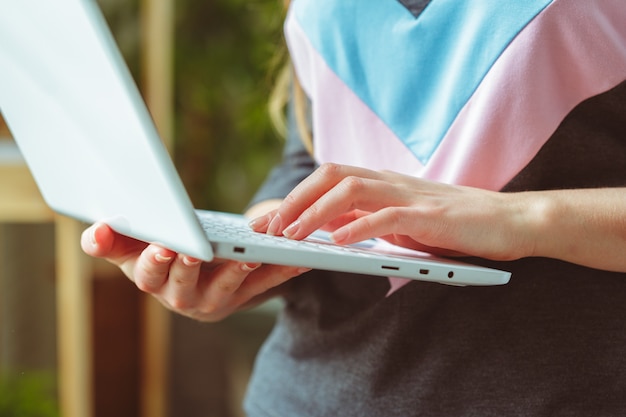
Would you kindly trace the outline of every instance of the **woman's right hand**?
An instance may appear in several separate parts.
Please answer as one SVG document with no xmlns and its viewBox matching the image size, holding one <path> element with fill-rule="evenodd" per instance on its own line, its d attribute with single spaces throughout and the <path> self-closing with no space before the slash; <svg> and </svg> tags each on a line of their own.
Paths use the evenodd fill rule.
<svg viewBox="0 0 626 417">
<path fill-rule="evenodd" d="M 310 270 L 305 268 L 258 264 L 221 260 L 205 263 L 193 258 L 161 247 L 136 240 L 117 233 L 105 224 L 96 223 L 82 233 L 81 243 L 83 251 L 91 256 L 105 259 L 119 267 L 123 272 L 140 290 L 151 294 L 170 310 L 201 321 L 218 321 L 238 310 L 252 306 L 276 294 L 279 287 L 288 280 Z"/>
</svg>

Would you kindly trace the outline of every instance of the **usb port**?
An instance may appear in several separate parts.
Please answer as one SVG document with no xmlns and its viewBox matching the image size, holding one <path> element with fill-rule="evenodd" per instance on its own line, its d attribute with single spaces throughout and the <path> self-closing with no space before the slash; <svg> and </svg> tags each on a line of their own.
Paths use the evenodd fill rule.
<svg viewBox="0 0 626 417">
<path fill-rule="evenodd" d="M 401 268 L 394 266 L 382 265 L 381 267 L 382 269 L 398 271 Z"/>
<path fill-rule="evenodd" d="M 243 247 L 234 247 L 233 251 L 236 253 L 241 253 L 241 254 L 245 253 L 245 248 Z"/>
<path fill-rule="evenodd" d="M 427 275 L 429 274 L 429 270 L 427 269 L 420 269 L 419 272 L 421 275 Z"/>
</svg>

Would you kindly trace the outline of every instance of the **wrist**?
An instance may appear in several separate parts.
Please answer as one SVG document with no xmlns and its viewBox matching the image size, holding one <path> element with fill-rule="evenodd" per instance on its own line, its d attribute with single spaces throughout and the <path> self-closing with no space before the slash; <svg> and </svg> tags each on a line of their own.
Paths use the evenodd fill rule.
<svg viewBox="0 0 626 417">
<path fill-rule="evenodd" d="M 557 206 L 554 199 L 544 192 L 525 192 L 520 194 L 521 229 L 522 243 L 522 257 L 549 257 L 557 237 L 553 230 L 558 217 L 557 212 Z"/>
<path fill-rule="evenodd" d="M 533 208 L 528 212 L 532 219 L 530 229 L 534 248 L 531 256 L 552 258 L 566 260 L 577 259 L 580 254 L 578 252 L 580 233 L 585 227 L 583 219 L 587 218 L 577 205 L 577 200 L 572 197 L 572 191 L 560 190 L 532 192 Z"/>
</svg>

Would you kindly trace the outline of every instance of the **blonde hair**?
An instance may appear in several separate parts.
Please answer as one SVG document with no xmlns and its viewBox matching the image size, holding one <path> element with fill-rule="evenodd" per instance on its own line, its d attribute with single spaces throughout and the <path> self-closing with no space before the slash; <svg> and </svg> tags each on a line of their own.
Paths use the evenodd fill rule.
<svg viewBox="0 0 626 417">
<path fill-rule="evenodd" d="M 279 59 L 286 62 L 280 67 L 268 102 L 269 116 L 274 126 L 281 136 L 286 137 L 287 133 L 286 108 L 292 95 L 297 128 L 304 146 L 311 155 L 313 154 L 313 138 L 308 115 L 310 110 L 306 95 L 296 75 L 287 53 L 282 53 L 283 57 Z M 288 9 L 291 0 L 283 0 L 284 11 Z M 283 45 L 283 51 L 287 48 Z"/>
</svg>

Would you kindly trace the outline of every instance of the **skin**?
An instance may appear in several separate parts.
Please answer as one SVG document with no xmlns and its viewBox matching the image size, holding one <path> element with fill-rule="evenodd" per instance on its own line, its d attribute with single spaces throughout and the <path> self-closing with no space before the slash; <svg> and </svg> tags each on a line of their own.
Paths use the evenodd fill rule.
<svg viewBox="0 0 626 417">
<path fill-rule="evenodd" d="M 319 227 L 331 230 L 333 239 L 339 244 L 347 244 L 374 237 L 381 237 L 399 245 L 450 256 L 467 255 L 505 261 L 535 256 L 554 258 L 604 270 L 626 272 L 626 188 L 620 188 L 504 193 L 434 182 L 390 172 L 379 172 L 343 165 L 325 164 L 293 190 L 283 201 L 271 200 L 253 207 L 247 214 L 253 219 L 249 225 L 257 232 L 303 239 Z M 89 255 L 106 259 L 116 265 L 142 290 L 153 295 L 166 307 L 181 314 L 203 321 L 217 321 L 241 309 L 249 307 L 287 290 L 290 279 L 303 273 L 309 269 L 218 260 L 208 263 L 117 234 L 104 224 L 96 224 L 84 231 L 81 242 L 83 249 Z"/>
<path fill-rule="evenodd" d="M 505 193 L 438 183 L 391 172 L 377 172 L 361 168 L 326 163 L 291 192 L 277 209 L 254 220 L 251 224 L 256 231 L 284 235 L 293 239 L 302 239 L 316 229 L 325 225 L 334 231 L 331 236 L 337 244 L 347 244 L 373 237 L 381 237 L 402 246 L 450 255 L 468 255 L 503 261 L 515 260 L 525 257 L 549 257 L 595 268 L 626 273 L 626 188 L 614 188 Z"/>
<path fill-rule="evenodd" d="M 152 295 L 170 310 L 197 320 L 211 322 L 218 321 L 238 310 L 249 308 L 286 290 L 285 282 L 309 270 L 304 268 L 254 264 L 217 259 L 210 263 L 205 263 L 191 257 L 177 253 L 162 247 L 143 242 L 118 234 L 105 224 L 97 223 L 85 230 L 81 238 L 81 245 L 84 252 L 91 256 L 104 259 L 116 265 L 140 290 Z M 250 209 L 249 216 L 259 215 L 278 206 L 280 201 L 272 200 L 260 204 Z"/>
</svg>

